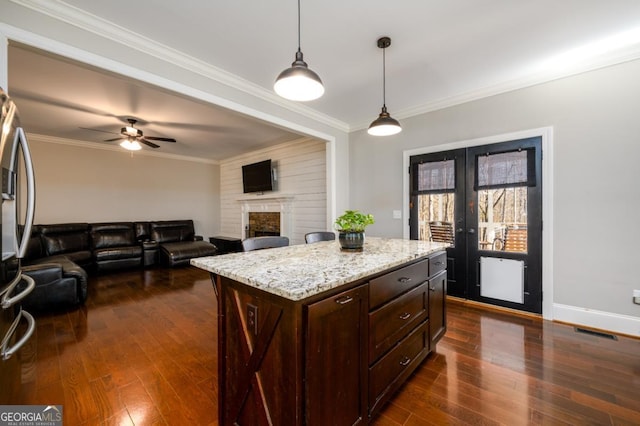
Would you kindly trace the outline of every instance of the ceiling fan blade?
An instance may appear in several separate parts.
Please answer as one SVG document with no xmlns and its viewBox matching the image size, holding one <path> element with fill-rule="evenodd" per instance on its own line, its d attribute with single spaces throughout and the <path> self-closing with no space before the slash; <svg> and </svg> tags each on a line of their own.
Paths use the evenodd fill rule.
<svg viewBox="0 0 640 426">
<path fill-rule="evenodd" d="M 109 140 L 104 140 L 104 142 L 111 142 L 121 140 L 124 138 L 122 137 L 116 137 L 118 138 L 107 139 Z"/>
<path fill-rule="evenodd" d="M 147 139 L 146 141 L 146 137 L 142 137 L 144 138 L 140 138 L 139 141 L 140 142 L 152 148 L 159 148 L 160 146 L 154 143 L 150 142 Z"/>
<path fill-rule="evenodd" d="M 171 138 L 156 137 L 150 136 L 145 136 L 145 139 L 152 140 L 154 140 L 166 142 L 177 142 L 175 139 Z"/>
</svg>

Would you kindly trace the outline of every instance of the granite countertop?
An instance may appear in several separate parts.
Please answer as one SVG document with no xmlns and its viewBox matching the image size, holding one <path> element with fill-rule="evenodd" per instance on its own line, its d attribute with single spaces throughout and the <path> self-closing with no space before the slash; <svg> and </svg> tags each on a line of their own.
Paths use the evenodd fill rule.
<svg viewBox="0 0 640 426">
<path fill-rule="evenodd" d="M 338 241 L 327 241 L 310 244 L 303 244 L 284 247 L 198 258 L 191 259 L 191 264 L 205 270 L 294 301 L 301 300 L 339 286 L 374 274 L 445 249 L 449 244 L 412 240 L 366 237 L 363 251 L 359 252 L 342 251 Z"/>
</svg>

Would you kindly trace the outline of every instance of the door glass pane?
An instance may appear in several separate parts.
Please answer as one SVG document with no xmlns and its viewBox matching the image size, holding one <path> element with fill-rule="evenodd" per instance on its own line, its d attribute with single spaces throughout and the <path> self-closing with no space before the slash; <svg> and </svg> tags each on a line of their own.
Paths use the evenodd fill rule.
<svg viewBox="0 0 640 426">
<path fill-rule="evenodd" d="M 438 193 L 436 194 L 423 194 L 418 196 L 418 213 L 419 235 L 420 240 L 443 242 L 450 243 L 453 247 L 454 241 L 453 234 L 454 236 L 453 224 L 455 223 L 454 216 L 455 193 Z"/>
<path fill-rule="evenodd" d="M 506 188 L 482 190 L 478 191 L 478 250 L 489 250 L 527 253 L 527 198 L 528 188 L 520 186 Z"/>
</svg>

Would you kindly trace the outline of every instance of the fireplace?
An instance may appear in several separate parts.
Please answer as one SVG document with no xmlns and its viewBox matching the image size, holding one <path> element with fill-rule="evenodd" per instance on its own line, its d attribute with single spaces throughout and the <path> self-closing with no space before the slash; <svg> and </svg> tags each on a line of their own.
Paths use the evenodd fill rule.
<svg viewBox="0 0 640 426">
<path fill-rule="evenodd" d="M 266 236 L 280 236 L 280 212 L 248 212 L 248 228 L 246 231 L 246 238 Z"/>
<path fill-rule="evenodd" d="M 292 239 L 292 212 L 293 196 L 270 196 L 244 197 L 238 200 L 241 204 L 242 208 L 241 224 L 244 234 L 244 238 L 259 236 L 286 236 Z"/>
</svg>

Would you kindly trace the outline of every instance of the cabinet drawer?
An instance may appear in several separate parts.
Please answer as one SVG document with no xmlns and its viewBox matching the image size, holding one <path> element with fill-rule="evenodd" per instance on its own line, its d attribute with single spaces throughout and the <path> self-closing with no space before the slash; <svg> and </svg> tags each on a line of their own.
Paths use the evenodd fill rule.
<svg viewBox="0 0 640 426">
<path fill-rule="evenodd" d="M 384 402 L 384 396 L 392 393 L 403 383 L 406 378 L 429 353 L 429 336 L 428 319 L 415 329 L 393 349 L 369 369 L 369 406 L 370 412 L 376 409 L 378 405 Z"/>
<path fill-rule="evenodd" d="M 392 299 L 398 295 L 426 281 L 429 275 L 429 259 L 427 259 L 392 272 L 370 281 L 369 292 L 370 309 L 375 308 Z"/>
<path fill-rule="evenodd" d="M 428 314 L 428 300 L 429 282 L 427 281 L 405 294 L 397 298 L 369 314 L 369 363 L 371 364 L 392 347 L 413 328 L 427 318 Z"/>
<path fill-rule="evenodd" d="M 447 265 L 447 258 L 446 251 L 442 253 L 437 255 L 429 258 L 429 276 L 433 276 L 440 272 L 445 270 Z"/>
</svg>

